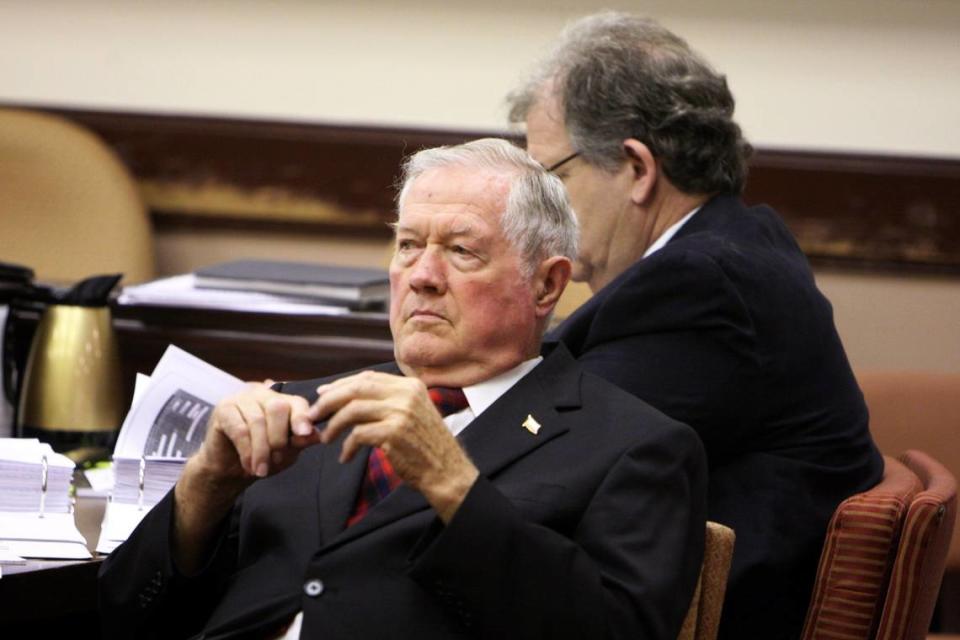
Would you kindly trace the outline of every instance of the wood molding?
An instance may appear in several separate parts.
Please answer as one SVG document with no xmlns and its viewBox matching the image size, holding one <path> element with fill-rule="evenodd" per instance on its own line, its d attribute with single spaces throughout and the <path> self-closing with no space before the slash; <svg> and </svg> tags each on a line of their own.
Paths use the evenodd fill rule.
<svg viewBox="0 0 960 640">
<path fill-rule="evenodd" d="M 144 200 L 161 225 L 168 219 L 175 224 L 230 226 L 249 229 L 288 228 L 325 231 L 332 229 L 386 236 L 393 213 L 394 184 L 402 157 L 417 149 L 462 141 L 501 132 L 447 132 L 409 129 L 274 122 L 204 117 L 44 109 L 82 124 L 102 137 L 119 155 L 137 177 Z"/>
<path fill-rule="evenodd" d="M 945 159 L 760 149 L 753 158 L 744 198 L 748 203 L 768 203 L 782 215 L 808 256 L 822 264 L 900 270 L 906 268 L 918 271 L 960 273 L 960 159 Z"/>
<path fill-rule="evenodd" d="M 385 223 L 393 219 L 393 187 L 401 158 L 417 149 L 493 135 L 510 135 L 503 131 L 452 131 L 406 128 L 280 122 L 174 115 L 79 110 L 28 105 L 8 105 L 39 109 L 64 116 L 93 130 L 114 148 L 136 177 L 158 227 L 171 226 L 296 230 L 306 233 L 352 233 L 384 238 L 390 235 Z M 813 262 L 864 269 L 911 270 L 960 275 L 960 160 L 903 156 L 759 149 L 751 162 L 751 171 L 744 197 L 748 203 L 768 203 L 780 212 Z"/>
</svg>

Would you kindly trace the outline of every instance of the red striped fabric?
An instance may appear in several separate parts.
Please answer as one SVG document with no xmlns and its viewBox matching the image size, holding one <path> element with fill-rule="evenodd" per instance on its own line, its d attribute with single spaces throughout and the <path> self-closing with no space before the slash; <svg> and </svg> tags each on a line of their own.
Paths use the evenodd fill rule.
<svg viewBox="0 0 960 640">
<path fill-rule="evenodd" d="M 899 550 L 893 569 L 890 584 L 877 634 L 878 640 L 917 640 L 926 637 L 944 570 L 947 552 L 956 518 L 956 479 L 939 463 L 923 452 L 907 451 L 900 459 L 923 480 L 924 490 L 915 496 L 906 515 Z"/>
<path fill-rule="evenodd" d="M 882 481 L 872 489 L 849 498 L 839 505 L 828 527 L 802 639 L 864 640 L 872 637 L 878 625 L 904 518 L 911 500 L 921 488 L 919 480 L 910 470 L 894 459 L 885 457 L 886 467 Z"/>
</svg>

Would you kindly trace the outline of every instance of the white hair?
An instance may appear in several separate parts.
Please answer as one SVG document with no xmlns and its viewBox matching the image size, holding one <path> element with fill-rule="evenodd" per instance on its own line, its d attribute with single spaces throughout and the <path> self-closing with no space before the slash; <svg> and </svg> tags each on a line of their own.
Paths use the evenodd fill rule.
<svg viewBox="0 0 960 640">
<path fill-rule="evenodd" d="M 546 170 L 523 150 L 503 139 L 485 138 L 463 144 L 425 149 L 407 158 L 403 163 L 397 199 L 398 213 L 414 180 L 429 170 L 451 167 L 482 168 L 502 172 L 511 178 L 509 195 L 501 219 L 501 228 L 505 237 L 517 250 L 523 258 L 525 273 L 529 278 L 539 261 L 559 254 L 572 260 L 576 258 L 578 230 L 577 223 L 564 186 L 561 180 Z"/>
</svg>

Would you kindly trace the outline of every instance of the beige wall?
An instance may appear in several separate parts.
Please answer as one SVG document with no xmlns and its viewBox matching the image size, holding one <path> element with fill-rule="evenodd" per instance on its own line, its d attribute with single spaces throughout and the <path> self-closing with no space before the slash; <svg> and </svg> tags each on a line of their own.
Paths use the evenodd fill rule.
<svg viewBox="0 0 960 640">
<path fill-rule="evenodd" d="M 432 0 L 381 2 L 370 0 L 187 1 L 55 0 L 0 0 L 0 101 L 22 101 L 98 108 L 244 116 L 326 122 L 384 123 L 495 130 L 503 126 L 502 97 L 568 18 L 604 7 L 636 9 L 639 3 L 596 0 Z M 763 146 L 850 150 L 960 157 L 960 4 L 954 0 L 742 0 L 714 1 L 648 0 L 643 9 L 683 35 L 728 75 L 738 101 L 738 117 L 752 141 Z M 856 367 L 927 368 L 960 371 L 960 280 L 866 275 L 821 270 L 817 279 L 835 305 L 837 323 Z M 239 255 L 318 259 L 349 264 L 383 264 L 383 243 L 296 235 L 166 231 L 158 237 L 159 270 L 169 274 Z"/>
<path fill-rule="evenodd" d="M 679 32 L 727 74 L 738 100 L 739 118 L 751 138 L 762 145 L 850 149 L 960 156 L 960 4 L 954 0 L 696 0 L 485 0 L 377 0 L 145 0 L 137 3 L 120 0 L 0 0 L 0 99 L 157 111 L 226 114 L 317 121 L 358 121 L 487 128 L 503 126 L 502 97 L 568 19 L 604 7 L 641 8 Z"/>
<path fill-rule="evenodd" d="M 819 270 L 816 274 L 818 284 L 833 304 L 836 323 L 854 369 L 925 369 L 960 372 L 960 279 L 910 275 L 872 275 L 838 272 L 834 270 Z"/>
</svg>

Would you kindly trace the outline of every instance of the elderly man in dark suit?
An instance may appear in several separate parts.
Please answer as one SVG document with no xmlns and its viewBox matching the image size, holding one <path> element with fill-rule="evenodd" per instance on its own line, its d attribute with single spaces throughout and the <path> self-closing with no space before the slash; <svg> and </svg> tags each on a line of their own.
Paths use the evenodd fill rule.
<svg viewBox="0 0 960 640">
<path fill-rule="evenodd" d="M 541 352 L 541 338 L 553 308 L 569 278 L 576 242 L 576 224 L 561 182 L 509 142 L 489 140 L 417 153 L 406 163 L 391 268 L 391 323 L 397 362 L 332 380 L 254 386 L 216 406 L 202 448 L 188 463 L 174 490 L 146 517 L 132 537 L 103 563 L 100 584 L 103 619 L 111 637 L 299 638 L 675 638 L 694 589 L 703 552 L 706 472 L 702 446 L 693 431 L 581 368 L 561 344 Z"/>
<path fill-rule="evenodd" d="M 554 331 L 584 367 L 694 428 L 705 443 L 710 466 L 708 517 L 734 528 L 737 538 L 721 626 L 724 638 L 796 638 L 800 635 L 827 523 L 839 501 L 878 482 L 884 464 L 869 435 L 867 411 L 833 323 L 831 306 L 817 288 L 804 255 L 778 215 L 767 206 L 746 207 L 740 199 L 750 148 L 733 119 L 734 101 L 725 80 L 682 40 L 653 21 L 615 12 L 590 16 L 570 26 L 553 52 L 509 99 L 512 122 L 525 122 L 528 152 L 565 182 L 581 226 L 580 248 L 572 279 L 587 282 L 595 295 Z"/>
</svg>

